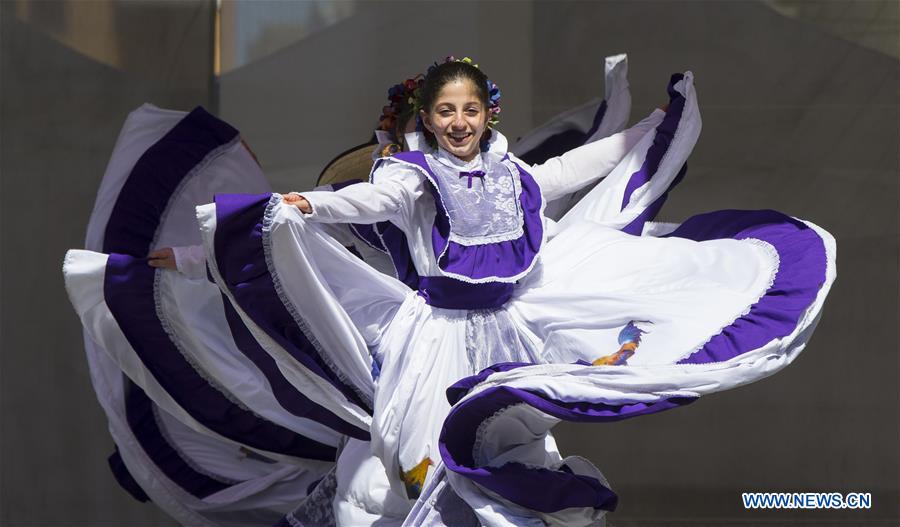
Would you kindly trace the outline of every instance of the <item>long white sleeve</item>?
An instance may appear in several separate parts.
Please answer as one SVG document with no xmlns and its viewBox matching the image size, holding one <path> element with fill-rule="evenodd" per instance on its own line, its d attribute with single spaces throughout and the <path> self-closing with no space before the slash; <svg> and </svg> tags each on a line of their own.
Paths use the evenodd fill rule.
<svg viewBox="0 0 900 527">
<path fill-rule="evenodd" d="M 657 109 L 646 118 L 627 130 L 576 148 L 560 156 L 552 158 L 542 164 L 531 167 L 530 172 L 541 187 L 544 197 L 549 202 L 579 189 L 608 175 L 615 167 L 632 149 L 647 132 L 660 124 L 666 112 Z"/>
<path fill-rule="evenodd" d="M 352 222 L 369 224 L 394 219 L 401 215 L 408 214 L 416 200 L 425 191 L 421 177 L 409 168 L 394 164 L 387 164 L 377 169 L 373 177 L 374 183 L 361 183 L 348 186 L 336 191 L 314 191 L 300 193 L 310 204 L 312 212 L 303 216 L 307 220 L 328 223 Z"/>
<path fill-rule="evenodd" d="M 206 256 L 202 245 L 193 245 L 191 246 L 178 246 L 172 247 L 175 259 L 176 267 L 178 271 L 192 279 L 206 279 Z"/>
</svg>

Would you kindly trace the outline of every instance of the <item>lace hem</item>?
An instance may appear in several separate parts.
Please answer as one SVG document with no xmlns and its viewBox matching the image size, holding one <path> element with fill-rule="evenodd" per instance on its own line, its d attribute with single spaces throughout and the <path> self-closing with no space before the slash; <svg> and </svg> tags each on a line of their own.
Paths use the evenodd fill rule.
<svg viewBox="0 0 900 527">
<path fill-rule="evenodd" d="M 450 232 L 449 240 L 463 246 L 475 246 L 514 240 L 519 238 L 524 235 L 524 227 L 520 224 L 517 229 L 511 232 L 485 236 L 477 236 L 469 237 Z"/>
<path fill-rule="evenodd" d="M 212 472 L 196 463 L 190 456 L 187 456 L 173 439 L 159 413 L 160 411 L 159 407 L 154 402 L 151 406 L 152 416 L 161 434 L 166 441 L 186 465 L 195 471 L 214 480 L 227 485 L 238 485 L 241 481 L 223 476 Z"/>
<path fill-rule="evenodd" d="M 738 240 L 755 246 L 761 248 L 772 264 L 772 266 L 767 283 L 760 294 L 743 310 L 734 317 L 727 323 L 721 326 L 718 331 L 712 334 L 700 345 L 696 347 L 689 352 L 677 358 L 676 363 L 687 358 L 703 349 L 714 338 L 727 328 L 732 325 L 739 319 L 748 315 L 752 309 L 768 292 L 773 286 L 779 272 L 781 263 L 779 254 L 776 248 L 766 241 L 755 238 L 745 238 Z M 679 366 L 707 366 L 719 362 L 708 362 L 696 364 L 688 363 L 679 364 Z"/>
<path fill-rule="evenodd" d="M 162 304 L 161 292 L 159 286 L 163 270 L 156 270 L 154 277 L 153 288 L 154 301 L 156 313 L 162 327 L 169 339 L 182 357 L 194 371 L 212 387 L 219 392 L 230 402 L 245 411 L 251 412 L 256 417 L 264 419 L 247 407 L 232 394 L 220 384 L 202 368 L 190 354 L 185 351 L 186 347 L 182 339 L 177 334 L 172 327 L 170 319 L 166 314 Z"/>
<path fill-rule="evenodd" d="M 272 280 L 277 296 L 288 311 L 294 321 L 325 363 L 328 368 L 344 385 L 349 387 L 365 404 L 371 408 L 373 403 L 372 398 L 360 390 L 343 372 L 325 351 L 316 337 L 293 303 L 288 298 L 279 275 L 275 267 L 271 251 L 271 231 L 277 206 L 283 201 L 280 194 L 273 193 L 265 209 L 262 220 L 262 243 L 266 265 Z"/>
<path fill-rule="evenodd" d="M 184 188 L 197 174 L 203 170 L 215 159 L 223 154 L 228 150 L 241 141 L 241 137 L 238 133 L 232 140 L 212 150 L 183 177 L 171 194 L 162 212 L 159 217 L 158 225 L 164 225 L 172 208 L 171 206 L 180 196 Z M 149 247 L 152 249 L 157 247 L 158 239 L 162 229 L 157 228 Z"/>
</svg>

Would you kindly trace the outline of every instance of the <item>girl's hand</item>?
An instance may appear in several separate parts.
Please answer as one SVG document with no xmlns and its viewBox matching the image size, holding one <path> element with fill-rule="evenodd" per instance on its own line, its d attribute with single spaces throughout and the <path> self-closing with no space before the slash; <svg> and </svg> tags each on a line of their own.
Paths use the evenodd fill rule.
<svg viewBox="0 0 900 527">
<path fill-rule="evenodd" d="M 294 192 L 287 194 L 283 195 L 283 201 L 288 204 L 297 207 L 302 213 L 308 214 L 312 212 L 312 208 L 308 201 L 299 194 Z"/>
<path fill-rule="evenodd" d="M 164 268 L 173 270 L 177 270 L 175 255 L 173 249 L 169 247 L 159 249 L 148 254 L 148 264 L 152 267 Z"/>
</svg>

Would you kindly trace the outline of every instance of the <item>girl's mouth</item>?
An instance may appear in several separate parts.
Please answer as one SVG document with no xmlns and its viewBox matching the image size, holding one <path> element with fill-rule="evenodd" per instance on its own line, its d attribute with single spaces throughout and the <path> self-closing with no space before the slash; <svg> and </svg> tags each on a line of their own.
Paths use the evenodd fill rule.
<svg viewBox="0 0 900 527">
<path fill-rule="evenodd" d="M 455 133 L 447 134 L 451 144 L 455 146 L 461 146 L 466 143 L 469 137 L 473 135 L 471 132 L 467 132 L 463 133 Z"/>
</svg>

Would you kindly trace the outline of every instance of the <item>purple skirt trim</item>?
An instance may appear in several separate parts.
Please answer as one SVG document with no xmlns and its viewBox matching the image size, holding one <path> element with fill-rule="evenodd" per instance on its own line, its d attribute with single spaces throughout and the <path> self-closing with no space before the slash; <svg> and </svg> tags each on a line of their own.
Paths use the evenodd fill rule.
<svg viewBox="0 0 900 527">
<path fill-rule="evenodd" d="M 128 326 L 122 328 L 134 348 L 134 338 L 143 331 L 151 331 L 170 352 L 172 344 L 156 317 L 153 290 L 153 270 L 141 260 L 132 266 L 126 254 L 142 258 L 148 253 L 164 212 L 173 194 L 195 167 L 218 149 L 224 148 L 237 139 L 239 131 L 200 108 L 196 107 L 139 158 L 120 191 L 104 231 L 103 252 L 111 254 L 112 266 L 127 275 L 129 266 L 136 270 L 137 282 L 113 284 L 109 282 L 111 276 L 106 277 L 105 290 L 118 297 L 117 291 L 132 291 L 141 312 L 129 312 L 135 307 L 126 293 L 119 307 L 115 301 L 107 304 L 117 321 Z M 196 471 L 168 441 L 156 422 L 153 412 L 154 404 L 139 387 L 125 378 L 127 420 L 132 433 L 150 459 L 168 478 L 194 496 L 202 498 L 226 488 L 231 484 Z M 307 451 L 321 457 L 329 447 L 295 434 L 254 416 L 244 416 L 241 421 L 251 429 L 257 424 L 274 432 L 277 438 L 261 437 L 245 444 L 263 444 L 279 452 L 278 441 L 293 455 Z M 209 417 L 216 421 L 236 408 L 228 400 L 205 410 L 205 417 L 193 415 L 201 423 Z M 197 382 L 197 374 L 190 365 L 171 363 L 179 378 L 191 378 L 191 384 Z M 136 496 L 129 483 L 134 478 L 125 478 L 119 464 L 111 463 L 111 468 L 122 486 Z M 231 425 L 220 421 L 211 428 L 226 428 Z M 204 392 L 212 388 L 203 380 Z M 156 351 L 152 349 L 148 356 L 155 359 Z M 184 407 L 191 412 L 189 400 Z M 234 438 L 242 439 L 240 431 Z"/>
<path fill-rule="evenodd" d="M 616 405 L 586 402 L 562 402 L 540 393 L 504 386 L 489 388 L 460 404 L 463 397 L 493 374 L 531 365 L 527 363 L 504 363 L 492 366 L 475 375 L 459 380 L 447 390 L 448 401 L 454 405 L 443 426 L 440 443 L 442 456 L 448 468 L 520 505 L 540 511 L 551 512 L 566 508 L 591 506 L 612 510 L 615 505 L 614 495 L 595 480 L 563 471 L 530 468 L 513 463 L 498 468 L 474 466 L 473 448 L 478 428 L 485 420 L 511 405 L 524 403 L 557 418 L 580 422 L 609 422 L 649 414 L 689 404 L 697 399 L 684 397 L 661 399 L 655 402 Z M 668 236 L 698 240 L 755 238 L 771 244 L 779 254 L 780 264 L 774 283 L 748 313 L 716 335 L 704 347 L 680 363 L 706 363 L 727 360 L 761 347 L 773 340 L 791 334 L 808 308 L 812 305 L 826 279 L 827 261 L 823 239 L 804 223 L 774 211 L 719 211 L 690 218 Z"/>
<path fill-rule="evenodd" d="M 348 423 L 327 409 L 311 400 L 293 386 L 284 376 L 279 369 L 274 359 L 263 349 L 252 335 L 228 299 L 223 293 L 222 298 L 227 322 L 236 346 L 264 374 L 276 399 L 282 407 L 294 415 L 310 419 L 320 423 L 340 433 L 365 441 L 370 439 L 369 433 Z M 336 450 L 333 451 L 331 459 L 335 459 Z"/>
<path fill-rule="evenodd" d="M 237 139 L 238 131 L 226 123 L 211 115 L 200 106 L 188 114 L 158 141 L 148 148 L 138 160 L 121 190 L 112 211 L 106 227 L 102 252 L 126 254 L 141 257 L 146 256 L 158 227 L 162 215 L 175 191 L 192 169 L 219 148 L 224 147 Z"/>
<path fill-rule="evenodd" d="M 772 210 L 750 211 L 724 210 L 692 217 L 667 236 L 686 238 L 698 241 L 727 238 L 740 239 L 752 238 L 761 240 L 773 246 L 779 255 L 779 267 L 774 282 L 759 301 L 752 306 L 747 314 L 739 318 L 712 339 L 702 348 L 678 363 L 698 364 L 725 361 L 761 347 L 771 341 L 791 334 L 808 308 L 812 305 L 826 280 L 827 258 L 823 240 L 815 231 L 802 222 Z"/>
<path fill-rule="evenodd" d="M 107 261 L 104 286 L 104 298 L 110 311 L 132 348 L 159 385 L 198 422 L 222 436 L 255 449 L 303 458 L 333 461 L 334 449 L 262 418 L 254 413 L 235 404 L 197 372 L 185 358 L 171 339 L 157 313 L 154 292 L 154 277 L 157 270 L 147 265 L 145 260 L 117 254 L 110 254 Z"/>
<path fill-rule="evenodd" d="M 662 399 L 656 402 L 613 405 L 602 403 L 580 402 L 569 403 L 550 399 L 545 395 L 511 387 L 499 386 L 489 388 L 463 403 L 452 408 L 444 423 L 439 442 L 442 458 L 448 469 L 460 474 L 507 499 L 526 508 L 549 513 L 573 507 L 590 507 L 609 511 L 616 510 L 617 495 L 595 478 L 574 474 L 568 469 L 555 470 L 528 467 L 518 463 L 508 463 L 498 467 L 476 466 L 473 455 L 474 442 L 480 425 L 498 412 L 513 405 L 525 403 L 549 415 L 566 420 L 580 422 L 610 422 L 666 410 L 691 403 L 696 399 L 678 398 Z M 513 364 L 499 369 L 511 369 L 522 365 Z"/>
<path fill-rule="evenodd" d="M 201 499 L 230 487 L 233 483 L 198 471 L 168 442 L 156 419 L 152 401 L 136 384 L 126 379 L 126 417 L 132 432 L 143 450 L 158 468 L 171 480 L 184 490 L 194 496 Z M 132 493 L 131 488 L 122 484 L 125 489 Z"/>
<path fill-rule="evenodd" d="M 136 500 L 140 502 L 145 502 L 152 501 L 133 477 L 125 464 L 117 447 L 116 446 L 114 453 L 107 458 L 108 465 L 116 480 L 120 486 L 124 489 Z"/>
<path fill-rule="evenodd" d="M 685 163 L 680 170 L 676 177 L 670 184 L 666 191 L 655 200 L 630 223 L 620 230 L 623 232 L 637 236 L 642 234 L 646 223 L 653 221 L 666 201 L 669 193 L 673 189 L 683 180 L 687 170 L 687 164 Z"/>
<path fill-rule="evenodd" d="M 639 170 L 630 177 L 625 189 L 620 210 L 624 210 L 629 203 L 632 195 L 636 190 L 650 181 L 658 169 L 662 159 L 671 144 L 681 119 L 686 100 L 683 95 L 675 90 L 674 85 L 683 79 L 683 74 L 677 73 L 671 76 L 667 90 L 670 97 L 669 107 L 663 120 L 657 127 L 653 142 L 647 152 L 644 162 Z"/>
</svg>

